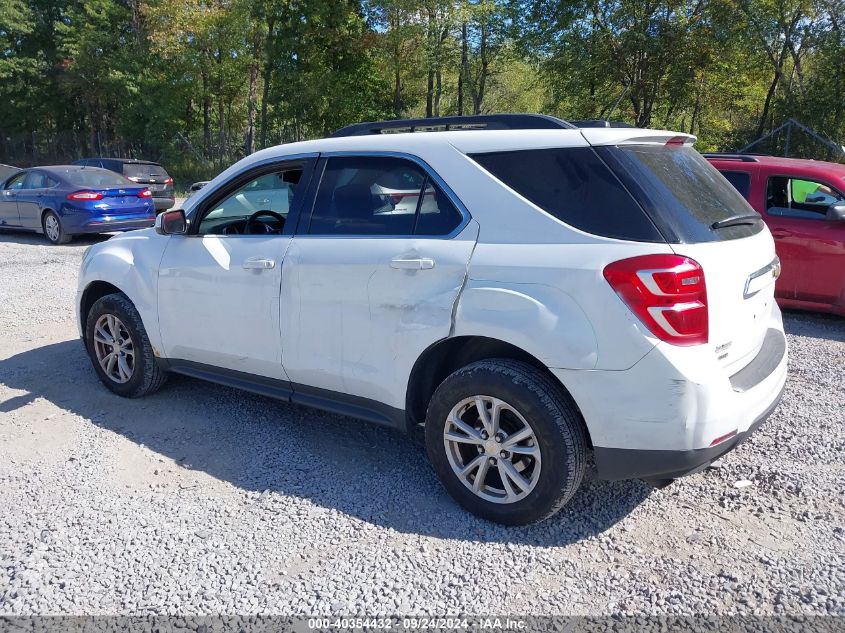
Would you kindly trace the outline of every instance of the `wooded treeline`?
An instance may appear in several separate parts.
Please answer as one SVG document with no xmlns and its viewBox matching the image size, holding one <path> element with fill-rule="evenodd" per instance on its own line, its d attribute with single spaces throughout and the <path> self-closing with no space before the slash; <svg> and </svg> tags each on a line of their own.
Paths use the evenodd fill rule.
<svg viewBox="0 0 845 633">
<path fill-rule="evenodd" d="M 543 112 L 567 118 L 614 118 L 641 126 L 668 128 L 698 134 L 701 149 L 733 149 L 761 136 L 792 116 L 841 144 L 845 139 L 845 0 L 266 0 L 0 0 L 0 162 L 26 163 L 63 160 L 91 154 L 131 155 L 164 161 L 177 176 L 199 178 L 260 147 L 322 135 L 350 122 L 385 118 L 499 112 Z"/>
</svg>

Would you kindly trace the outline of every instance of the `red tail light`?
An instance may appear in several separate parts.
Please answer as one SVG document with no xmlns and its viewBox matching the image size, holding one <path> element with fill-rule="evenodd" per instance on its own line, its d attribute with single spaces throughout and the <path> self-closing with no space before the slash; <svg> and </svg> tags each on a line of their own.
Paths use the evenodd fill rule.
<svg viewBox="0 0 845 633">
<path fill-rule="evenodd" d="M 101 192 L 87 191 L 79 191 L 69 194 L 67 197 L 68 200 L 79 201 L 94 201 L 102 199 L 104 196 Z"/>
<path fill-rule="evenodd" d="M 138 193 L 138 197 L 143 198 L 151 198 L 152 194 L 150 190 L 148 189 L 143 189 Z"/>
<path fill-rule="evenodd" d="M 707 343 L 709 331 L 707 297 L 704 272 L 696 261 L 679 255 L 656 254 L 636 257 L 614 262 L 605 267 L 604 276 L 619 296 L 652 333 L 660 339 L 679 346 L 687 346 Z"/>
<path fill-rule="evenodd" d="M 173 185 L 174 181 L 172 177 L 169 177 L 165 179 L 164 184 L 167 185 Z"/>
</svg>

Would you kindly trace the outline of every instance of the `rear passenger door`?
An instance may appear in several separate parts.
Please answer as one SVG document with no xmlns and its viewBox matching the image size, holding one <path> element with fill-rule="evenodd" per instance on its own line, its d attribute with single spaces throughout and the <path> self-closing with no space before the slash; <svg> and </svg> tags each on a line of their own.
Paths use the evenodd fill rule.
<svg viewBox="0 0 845 633">
<path fill-rule="evenodd" d="M 311 214 L 304 212 L 284 262 L 282 277 L 282 313 L 283 365 L 297 393 L 331 398 L 334 391 L 404 409 L 407 377 L 414 362 L 426 347 L 450 334 L 453 308 L 463 283 L 479 229 L 441 179 L 423 164 L 405 157 L 368 155 L 354 156 L 345 155 L 322 158 L 314 180 L 316 190 Z"/>
</svg>

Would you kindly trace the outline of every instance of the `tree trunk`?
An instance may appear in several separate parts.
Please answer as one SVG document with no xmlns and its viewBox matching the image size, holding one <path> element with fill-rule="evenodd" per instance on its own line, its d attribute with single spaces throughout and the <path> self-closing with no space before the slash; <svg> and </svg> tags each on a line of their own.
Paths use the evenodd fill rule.
<svg viewBox="0 0 845 633">
<path fill-rule="evenodd" d="M 438 117 L 441 116 L 442 85 L 442 72 L 438 69 L 435 73 L 435 88 L 434 111 L 434 116 Z"/>
<path fill-rule="evenodd" d="M 207 157 L 211 157 L 211 102 L 209 90 L 207 72 L 201 70 L 202 92 L 203 122 L 203 134 L 205 154 Z"/>
<path fill-rule="evenodd" d="M 461 62 L 458 80 L 458 115 L 464 115 L 464 82 L 467 75 L 468 61 L 467 22 L 463 21 L 461 27 Z"/>
<path fill-rule="evenodd" d="M 402 113 L 402 86 L 401 77 L 402 55 L 402 43 L 397 34 L 401 24 L 401 19 L 398 7 L 390 18 L 391 23 L 390 27 L 393 31 L 393 52 L 394 78 L 393 101 L 393 111 L 396 118 L 400 117 Z"/>
<path fill-rule="evenodd" d="M 757 128 L 755 132 L 754 140 L 760 139 L 763 135 L 770 112 L 773 99 L 778 85 L 782 77 L 782 71 L 784 62 L 789 46 L 789 40 L 783 46 L 775 68 L 774 76 L 766 95 L 763 108 Z"/>
<path fill-rule="evenodd" d="M 262 76 L 263 85 L 262 90 L 260 123 L 261 127 L 261 139 L 260 141 L 262 149 L 267 146 L 267 117 L 270 82 L 272 74 L 272 48 L 271 44 L 274 33 L 274 18 L 269 17 L 267 21 L 267 30 L 265 44 L 265 58 Z"/>
<path fill-rule="evenodd" d="M 434 71 L 433 67 L 429 67 L 427 75 L 426 111 L 425 117 L 429 118 L 433 116 L 434 87 Z"/>
<path fill-rule="evenodd" d="M 255 150 L 256 107 L 257 93 L 257 86 L 259 74 L 260 40 L 256 32 L 253 44 L 253 57 L 249 72 L 249 81 L 247 105 L 247 124 L 244 141 L 244 149 L 245 155 L 251 155 Z"/>
<path fill-rule="evenodd" d="M 489 73 L 488 44 L 488 28 L 486 22 L 482 22 L 480 29 L 480 42 L 479 53 L 481 64 L 481 68 L 478 80 L 478 84 L 474 100 L 474 114 L 481 114 L 483 106 L 483 102 L 485 94 L 486 80 Z"/>
</svg>

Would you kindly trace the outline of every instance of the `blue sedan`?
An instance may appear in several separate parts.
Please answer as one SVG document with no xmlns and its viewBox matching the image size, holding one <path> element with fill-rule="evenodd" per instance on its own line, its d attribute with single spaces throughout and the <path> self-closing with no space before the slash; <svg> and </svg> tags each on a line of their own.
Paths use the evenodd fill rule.
<svg viewBox="0 0 845 633">
<path fill-rule="evenodd" d="M 19 229 L 43 233 L 50 242 L 56 244 L 68 243 L 73 235 L 138 229 L 153 226 L 155 219 L 155 207 L 150 190 L 106 169 L 75 166 L 50 166 L 24 170 L 6 179 L 0 188 L 0 228 Z"/>
</svg>

